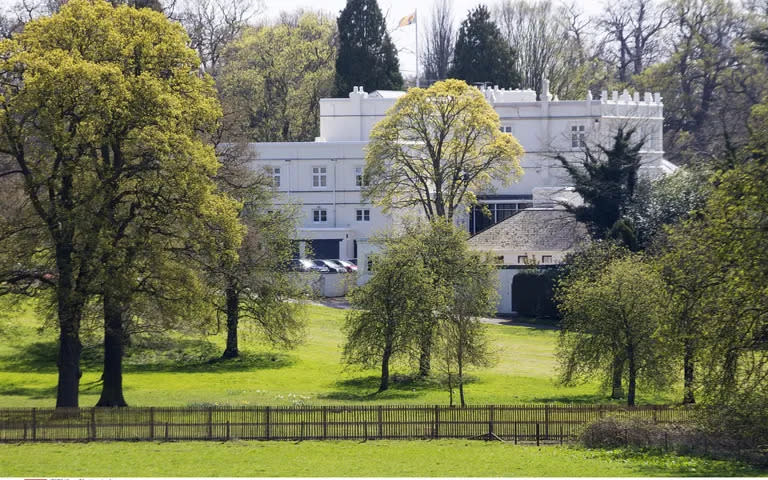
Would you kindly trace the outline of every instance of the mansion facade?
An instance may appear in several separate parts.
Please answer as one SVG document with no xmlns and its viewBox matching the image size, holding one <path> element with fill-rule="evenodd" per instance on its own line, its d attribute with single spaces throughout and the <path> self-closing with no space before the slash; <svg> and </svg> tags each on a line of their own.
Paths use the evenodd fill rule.
<svg viewBox="0 0 768 480">
<path fill-rule="evenodd" d="M 674 170 L 675 166 L 663 158 L 662 136 L 663 104 L 659 94 L 602 93 L 598 99 L 587 93 L 585 100 L 560 101 L 548 93 L 548 82 L 544 81 L 544 92 L 538 101 L 535 91 L 482 88 L 484 96 L 500 117 L 501 130 L 514 136 L 526 150 L 521 162 L 524 173 L 518 182 L 478 195 L 479 199 L 491 212 L 490 218 L 476 208 L 458 221 L 474 235 L 513 216 L 521 210 L 551 208 L 561 201 L 576 201 L 567 173 L 554 157 L 559 154 L 578 161 L 586 146 L 609 145 L 618 128 L 635 128 L 637 140 L 644 139 L 641 170 L 655 177 Z M 394 220 L 375 206 L 361 199 L 365 150 L 371 129 L 405 92 L 399 91 L 376 91 L 369 93 L 356 86 L 347 98 L 320 99 L 320 136 L 311 142 L 250 143 L 254 156 L 254 168 L 264 168 L 273 176 L 275 188 L 281 193 L 279 200 L 300 205 L 301 219 L 297 240 L 310 241 L 315 258 L 357 258 L 364 275 L 366 252 L 371 251 L 367 241 L 375 232 L 391 226 Z"/>
</svg>

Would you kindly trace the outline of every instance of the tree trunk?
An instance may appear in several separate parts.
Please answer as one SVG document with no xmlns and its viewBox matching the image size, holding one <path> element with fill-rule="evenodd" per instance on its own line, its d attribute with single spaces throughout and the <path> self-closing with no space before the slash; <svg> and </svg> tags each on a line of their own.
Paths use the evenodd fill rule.
<svg viewBox="0 0 768 480">
<path fill-rule="evenodd" d="M 627 405 L 630 406 L 635 406 L 636 379 L 636 366 L 635 361 L 634 352 L 628 352 L 628 382 Z"/>
<path fill-rule="evenodd" d="M 620 399 L 624 397 L 624 394 L 622 386 L 622 380 L 623 372 L 624 360 L 622 356 L 617 354 L 614 358 L 612 369 L 612 386 L 611 399 Z"/>
<path fill-rule="evenodd" d="M 419 374 L 421 377 L 425 377 L 429 375 L 431 367 L 431 347 L 432 342 L 431 335 L 426 335 L 422 338 L 421 345 L 421 350 L 419 360 Z"/>
<path fill-rule="evenodd" d="M 694 350 L 690 340 L 687 340 L 684 346 L 684 393 L 683 404 L 695 404 L 694 387 Z"/>
<path fill-rule="evenodd" d="M 123 317 L 125 304 L 118 299 L 110 286 L 105 285 L 105 289 L 103 297 L 104 321 L 104 361 L 102 378 L 103 382 L 101 395 L 96 405 L 98 407 L 123 407 L 128 406 L 123 395 L 122 364 L 125 337 Z"/>
<path fill-rule="evenodd" d="M 382 392 L 388 389 L 389 383 L 389 363 L 392 353 L 392 345 L 388 342 L 385 348 L 382 356 L 381 371 L 381 375 L 380 386 L 378 392 Z"/>
<path fill-rule="evenodd" d="M 238 341 L 239 304 L 239 293 L 231 284 L 226 290 L 226 305 L 227 327 L 227 335 L 226 348 L 221 358 L 234 358 L 239 356 Z"/>
<path fill-rule="evenodd" d="M 72 251 L 70 237 L 56 243 L 56 262 L 59 275 L 59 282 L 57 286 L 57 300 L 59 328 L 59 350 L 57 358 L 58 375 L 56 408 L 79 407 L 79 380 L 81 376 L 80 365 L 80 359 L 82 346 L 79 337 L 79 330 L 82 313 L 82 301 L 77 298 L 73 283 Z"/>
<path fill-rule="evenodd" d="M 458 382 L 460 399 L 461 407 L 466 407 L 464 392 L 463 363 L 463 359 L 459 355 L 458 362 Z"/>
</svg>

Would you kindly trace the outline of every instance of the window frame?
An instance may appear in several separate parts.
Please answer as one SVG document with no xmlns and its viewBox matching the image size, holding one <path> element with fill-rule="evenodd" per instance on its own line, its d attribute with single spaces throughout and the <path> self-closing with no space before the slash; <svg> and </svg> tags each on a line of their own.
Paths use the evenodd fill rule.
<svg viewBox="0 0 768 480">
<path fill-rule="evenodd" d="M 313 210 L 313 223 L 327 223 L 328 220 L 327 209 L 320 208 L 316 208 L 314 209 Z"/>
<path fill-rule="evenodd" d="M 356 209 L 356 213 L 355 217 L 357 222 L 370 222 L 371 218 L 371 216 L 370 209 Z"/>
<path fill-rule="evenodd" d="M 319 189 L 323 189 L 328 188 L 327 175 L 327 166 L 312 166 L 312 188 Z"/>
</svg>

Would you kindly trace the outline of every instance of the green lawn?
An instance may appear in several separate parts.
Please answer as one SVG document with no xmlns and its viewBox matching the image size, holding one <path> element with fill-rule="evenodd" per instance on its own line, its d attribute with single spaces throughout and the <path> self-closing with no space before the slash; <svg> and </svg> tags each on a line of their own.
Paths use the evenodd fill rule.
<svg viewBox="0 0 768 480">
<path fill-rule="evenodd" d="M 92 443 L 0 445 L 0 476 L 388 476 L 616 476 L 759 475 L 743 465 L 697 458 L 632 453 L 620 451 L 608 452 L 556 446 L 538 447 L 444 439 L 440 441 L 302 442 L 264 442 Z M 125 396 L 131 406 L 231 405 L 369 403 L 447 403 L 448 395 L 435 383 L 410 380 L 408 366 L 396 366 L 396 380 L 390 391 L 377 395 L 377 371 L 345 370 L 340 361 L 344 311 L 314 305 L 308 308 L 309 327 L 307 341 L 293 352 L 275 351 L 258 343 L 256 333 L 244 328 L 241 335 L 244 358 L 233 361 L 219 361 L 224 341 L 223 333 L 213 336 L 191 335 L 155 335 L 135 338 L 126 358 Z M 606 400 L 596 383 L 565 389 L 554 382 L 556 330 L 493 325 L 488 327 L 498 362 L 492 368 L 476 372 L 467 389 L 469 403 L 602 402 Z M 54 328 L 40 330 L 41 322 L 29 307 L 0 320 L 0 407 L 49 407 L 54 405 L 56 380 Z M 83 361 L 84 369 L 80 399 L 83 407 L 95 404 L 100 390 L 99 339 L 86 337 Z M 677 396 L 654 396 L 641 393 L 641 403 L 671 402 Z"/>
<path fill-rule="evenodd" d="M 0 445 L 0 477 L 20 477 L 193 476 L 197 477 L 236 476 L 352 476 L 356 477 L 377 476 L 450 476 L 455 477 L 490 476 L 591 476 L 754 476 L 766 474 L 740 464 L 706 459 L 636 453 L 624 451 L 602 451 L 552 446 L 540 447 L 456 440 L 435 441 L 374 441 L 362 443 L 349 441 L 305 442 L 297 444 L 288 442 L 244 442 L 120 443 Z"/>
<path fill-rule="evenodd" d="M 391 403 L 444 404 L 448 402 L 448 394 L 434 383 L 412 380 L 408 375 L 412 370 L 403 364 L 395 368 L 396 380 L 389 391 L 376 395 L 378 384 L 377 372 L 346 369 L 340 362 L 344 311 L 320 306 L 310 306 L 307 311 L 309 328 L 306 342 L 297 349 L 287 352 L 275 351 L 257 342 L 259 336 L 245 326 L 241 332 L 241 346 L 244 351 L 243 360 L 219 361 L 218 357 L 223 349 L 224 335 L 206 336 L 144 337 L 128 350 L 124 379 L 126 400 L 133 406 L 236 405 L 290 404 L 300 402 L 315 404 L 356 403 Z M 556 330 L 527 327 L 492 325 L 488 327 L 498 362 L 493 368 L 472 372 L 472 382 L 466 387 L 468 402 L 478 404 L 562 402 L 589 403 L 607 401 L 596 383 L 567 388 L 555 385 L 555 358 Z M 52 406 L 55 398 L 56 374 L 55 359 L 55 330 L 50 328 L 38 333 L 40 322 L 28 308 L 6 320 L 5 337 L 0 345 L 0 407 L 36 407 Z M 95 405 L 100 390 L 99 339 L 85 340 L 84 373 L 81 382 L 81 406 Z M 673 396 L 645 395 L 640 391 L 640 402 L 651 403 L 671 401 Z"/>
</svg>

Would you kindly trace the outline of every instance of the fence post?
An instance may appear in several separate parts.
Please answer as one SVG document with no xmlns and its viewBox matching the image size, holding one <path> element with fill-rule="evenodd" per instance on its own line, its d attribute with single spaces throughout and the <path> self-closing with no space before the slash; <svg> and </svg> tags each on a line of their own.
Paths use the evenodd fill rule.
<svg viewBox="0 0 768 480">
<path fill-rule="evenodd" d="M 513 425 L 513 432 L 514 444 L 517 445 L 518 441 L 517 429 L 518 423 L 516 420 Z"/>
<path fill-rule="evenodd" d="M 228 419 L 226 422 L 226 440 L 229 441 L 231 437 L 230 426 L 230 422 Z"/>
<path fill-rule="evenodd" d="M 382 406 L 380 405 L 379 404 L 377 413 L 378 417 L 378 435 L 379 439 L 383 439 L 383 419 Z"/>
<path fill-rule="evenodd" d="M 327 436 L 327 407 L 323 405 L 322 410 L 323 436 L 324 440 Z"/>
<path fill-rule="evenodd" d="M 438 405 L 434 405 L 434 419 L 435 425 L 434 438 L 439 438 L 439 421 L 440 423 L 439 416 L 439 407 Z"/>
<path fill-rule="evenodd" d="M 96 425 L 95 414 L 96 408 L 92 406 L 90 414 L 90 441 L 94 441 L 96 437 Z"/>
<path fill-rule="evenodd" d="M 560 445 L 564 444 L 563 443 L 563 427 L 561 423 L 559 427 L 560 433 Z"/>
<path fill-rule="evenodd" d="M 544 407 L 545 419 L 545 439 L 549 440 L 549 405 L 545 403 Z"/>
<path fill-rule="evenodd" d="M 491 439 L 494 433 L 494 406 L 490 404 L 489 409 L 489 440 Z"/>
<path fill-rule="evenodd" d="M 168 441 L 169 439 L 169 424 L 167 421 L 165 424 L 165 430 L 164 435 L 165 441 Z"/>
<path fill-rule="evenodd" d="M 265 409 L 265 435 L 266 439 L 270 439 L 270 408 L 268 405 Z"/>
<path fill-rule="evenodd" d="M 538 446 L 540 446 L 540 424 L 537 422 L 535 426 L 536 444 Z"/>
<path fill-rule="evenodd" d="M 32 429 L 31 436 L 33 441 L 36 440 L 37 423 L 36 414 L 36 408 L 32 408 Z"/>
<path fill-rule="evenodd" d="M 154 440 L 155 435 L 154 434 L 154 421 L 155 423 L 154 407 L 150 407 L 150 440 Z"/>
<path fill-rule="evenodd" d="M 207 436 L 208 440 L 211 440 L 213 436 L 212 433 L 212 407 L 208 407 L 207 412 L 208 413 L 207 418 Z"/>
</svg>

